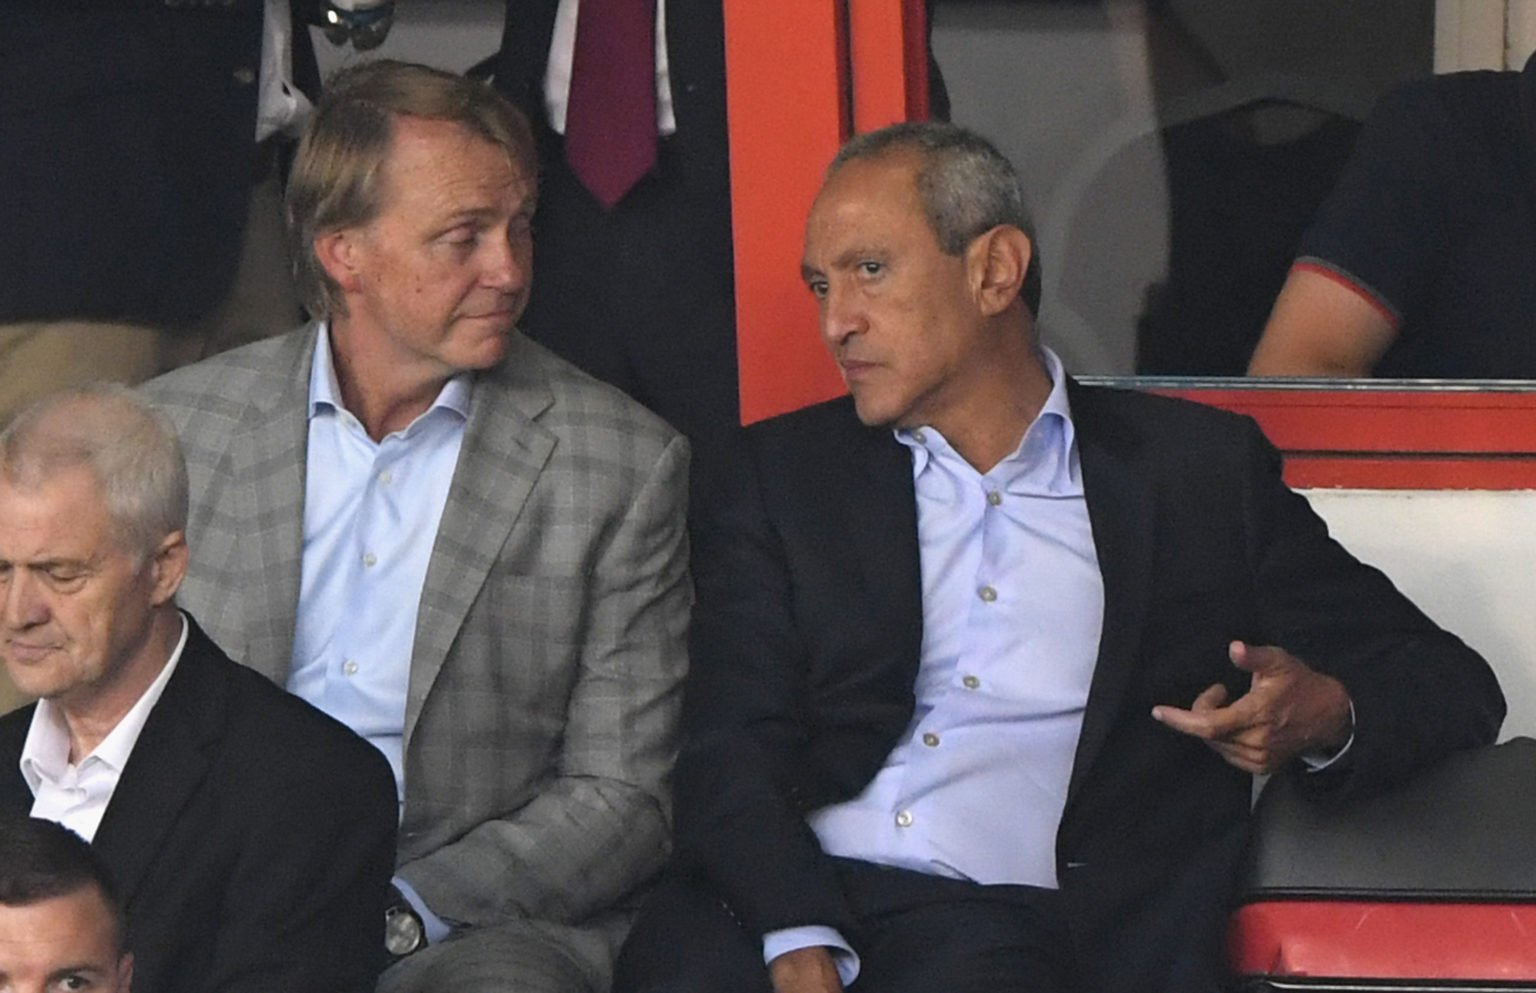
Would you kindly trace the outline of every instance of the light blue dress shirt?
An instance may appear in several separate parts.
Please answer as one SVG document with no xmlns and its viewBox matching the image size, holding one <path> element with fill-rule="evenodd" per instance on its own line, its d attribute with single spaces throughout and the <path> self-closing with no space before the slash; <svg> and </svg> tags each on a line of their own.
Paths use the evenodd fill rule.
<svg viewBox="0 0 1536 993">
<path fill-rule="evenodd" d="M 470 377 L 454 376 L 442 388 L 432 406 L 404 428 L 375 443 L 343 402 L 334 367 L 327 326 L 320 326 L 309 385 L 309 416 L 301 587 L 288 689 L 342 722 L 375 745 L 390 762 L 402 806 L 404 795 L 403 740 L 405 709 L 419 603 L 432 550 L 460 450 L 470 403 Z M 429 925 L 429 938 L 436 941 L 448 931 L 406 886 L 400 887 Z"/>
<path fill-rule="evenodd" d="M 922 578 L 924 631 L 913 718 L 881 770 L 858 797 L 811 813 L 809 822 L 827 853 L 987 884 L 1007 883 L 1056 888 L 1055 843 L 1099 645 L 1104 610 L 1103 587 L 1084 494 L 1063 369 L 1057 356 L 1044 350 L 1043 358 L 1054 386 L 1014 453 L 984 474 L 975 470 L 931 427 L 896 433 L 912 454 Z M 857 959 L 843 938 L 828 927 L 806 927 L 774 932 L 764 938 L 766 960 L 799 947 L 824 944 L 840 950 L 837 963 L 846 985 L 857 976 Z"/>
</svg>

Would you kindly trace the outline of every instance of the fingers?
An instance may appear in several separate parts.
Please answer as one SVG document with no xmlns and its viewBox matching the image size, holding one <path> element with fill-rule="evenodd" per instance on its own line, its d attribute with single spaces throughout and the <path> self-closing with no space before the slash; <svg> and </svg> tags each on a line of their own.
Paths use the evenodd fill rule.
<svg viewBox="0 0 1536 993">
<path fill-rule="evenodd" d="M 1152 713 L 1153 718 L 1179 732 L 1207 740 L 1212 740 L 1236 733 L 1246 726 L 1246 718 L 1241 709 L 1227 705 L 1228 693 L 1224 685 L 1218 683 L 1209 687 L 1196 697 L 1189 710 L 1165 705 L 1154 706 Z"/>
<path fill-rule="evenodd" d="M 1180 733 L 1199 738 L 1233 766 L 1252 773 L 1273 772 L 1307 749 L 1337 748 L 1349 739 L 1349 694 L 1337 680 L 1316 671 L 1281 647 L 1233 641 L 1229 646 L 1229 658 L 1234 666 L 1253 675 L 1249 690 L 1233 701 L 1219 683 L 1204 690 L 1187 710 L 1169 706 L 1153 707 L 1154 719 Z"/>
<path fill-rule="evenodd" d="M 1272 645 L 1256 646 L 1240 641 L 1232 641 L 1229 646 L 1229 658 L 1235 667 L 1258 676 L 1263 675 L 1279 675 L 1305 665 L 1292 654 L 1281 648 Z"/>
<path fill-rule="evenodd" d="M 1273 754 L 1268 749 L 1239 741 L 1208 741 L 1204 743 L 1230 765 L 1252 774 L 1263 774 L 1273 772 L 1278 767 Z"/>
<path fill-rule="evenodd" d="M 1196 697 L 1192 704 L 1190 709 L 1195 712 L 1203 712 L 1215 710 L 1227 704 L 1229 694 L 1224 684 L 1217 683 L 1212 685 Z"/>
<path fill-rule="evenodd" d="M 794 950 L 775 957 L 769 964 L 770 979 L 775 993 L 840 993 L 843 989 L 831 950 L 822 946 L 811 946 Z"/>
<path fill-rule="evenodd" d="M 1159 705 L 1153 709 L 1153 717 L 1169 728 L 1200 740 L 1228 763 L 1246 772 L 1257 774 L 1271 772 L 1281 764 L 1271 744 L 1269 727 L 1253 723 L 1240 706 L 1248 697 L 1240 698 L 1238 705 L 1208 709 L 1213 705 L 1201 701 L 1217 698 L 1213 687 L 1202 693 L 1189 710 Z M 1225 698 L 1224 688 L 1218 697 Z"/>
</svg>

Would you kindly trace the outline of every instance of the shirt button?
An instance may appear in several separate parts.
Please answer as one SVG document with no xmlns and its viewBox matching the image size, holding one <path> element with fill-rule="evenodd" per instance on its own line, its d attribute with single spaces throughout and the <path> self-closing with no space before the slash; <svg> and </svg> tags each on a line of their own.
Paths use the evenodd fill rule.
<svg viewBox="0 0 1536 993">
<path fill-rule="evenodd" d="M 997 592 L 990 586 L 982 586 L 978 591 L 978 595 L 983 602 L 992 603 L 997 599 Z"/>
<path fill-rule="evenodd" d="M 385 486 L 392 482 L 392 474 L 388 469 L 381 471 L 378 475 L 378 481 Z"/>
<path fill-rule="evenodd" d="M 904 810 L 897 813 L 895 820 L 895 824 L 899 827 L 904 828 L 912 826 L 914 818 L 910 811 Z"/>
<path fill-rule="evenodd" d="M 353 660 L 348 660 L 343 663 L 342 669 L 343 673 L 348 676 L 356 675 L 358 668 L 358 663 Z"/>
<path fill-rule="evenodd" d="M 990 506 L 997 506 L 1001 504 L 1003 498 L 1001 492 L 994 490 L 988 492 L 986 498 Z"/>
<path fill-rule="evenodd" d="M 362 561 L 365 567 L 373 567 L 377 561 L 376 556 L 372 553 L 365 553 L 363 556 Z"/>
<path fill-rule="evenodd" d="M 965 675 L 962 680 L 963 685 L 968 689 L 977 689 L 980 685 L 980 680 L 973 675 Z"/>
<path fill-rule="evenodd" d="M 920 444 L 924 444 L 926 441 L 926 434 L 922 429 L 918 429 L 912 432 L 912 438 Z"/>
<path fill-rule="evenodd" d="M 246 66 L 240 66 L 233 70 L 232 77 L 235 82 L 243 86 L 250 85 L 256 81 L 256 73 L 253 68 Z"/>
<path fill-rule="evenodd" d="M 923 744 L 929 747 L 937 747 L 940 742 L 939 736 L 932 733 L 923 733 L 922 738 Z"/>
</svg>

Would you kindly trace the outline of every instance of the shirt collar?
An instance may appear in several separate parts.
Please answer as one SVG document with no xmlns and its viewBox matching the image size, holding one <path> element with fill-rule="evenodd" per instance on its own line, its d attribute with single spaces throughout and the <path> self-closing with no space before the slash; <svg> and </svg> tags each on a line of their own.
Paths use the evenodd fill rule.
<svg viewBox="0 0 1536 993">
<path fill-rule="evenodd" d="M 1082 483 L 1064 367 L 1058 356 L 1048 347 L 1040 345 L 1038 354 L 1052 385 L 1045 401 L 1015 450 L 986 474 L 1010 492 L 1065 496 L 1082 495 Z M 933 459 L 963 460 L 939 432 L 929 425 L 911 429 L 895 429 L 895 438 L 912 451 L 914 479 L 920 476 Z"/>
<path fill-rule="evenodd" d="M 69 765 L 69 733 L 62 711 L 48 699 L 37 702 L 20 757 L 20 770 L 34 796 L 43 781 L 58 782 L 65 774 Z M 188 639 L 189 626 L 184 615 L 180 615 L 181 633 L 177 643 L 161 671 L 129 710 L 92 752 L 76 765 L 83 767 L 88 763 L 100 763 L 121 774 L 151 712 L 161 697 L 178 663 Z"/>
<path fill-rule="evenodd" d="M 335 369 L 333 354 L 330 344 L 328 321 L 321 321 L 318 325 L 309 385 L 308 411 L 310 420 L 327 411 L 339 412 L 346 411 Z M 471 373 L 463 372 L 449 378 L 428 410 L 418 417 L 405 431 L 438 408 L 451 411 L 461 419 L 468 420 L 471 390 Z"/>
</svg>

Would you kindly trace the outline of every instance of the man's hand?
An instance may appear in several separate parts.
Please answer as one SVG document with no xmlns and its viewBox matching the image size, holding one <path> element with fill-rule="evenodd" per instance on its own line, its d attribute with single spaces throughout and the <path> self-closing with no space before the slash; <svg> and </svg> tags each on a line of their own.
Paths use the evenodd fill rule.
<svg viewBox="0 0 1536 993">
<path fill-rule="evenodd" d="M 769 964 L 769 973 L 775 993 L 842 993 L 843 987 L 830 949 L 823 946 L 812 946 L 794 950 L 775 957 Z"/>
<path fill-rule="evenodd" d="M 1153 707 L 1152 716 L 1174 730 L 1202 739 L 1229 763 L 1250 773 L 1273 773 L 1303 751 L 1334 749 L 1346 744 L 1350 735 L 1350 699 L 1341 682 L 1314 670 L 1285 650 L 1274 646 L 1250 646 L 1235 640 L 1228 649 L 1232 664 L 1252 675 L 1249 692 L 1229 703 L 1226 687 L 1216 683 L 1200 694 L 1188 710 L 1167 706 Z"/>
</svg>

